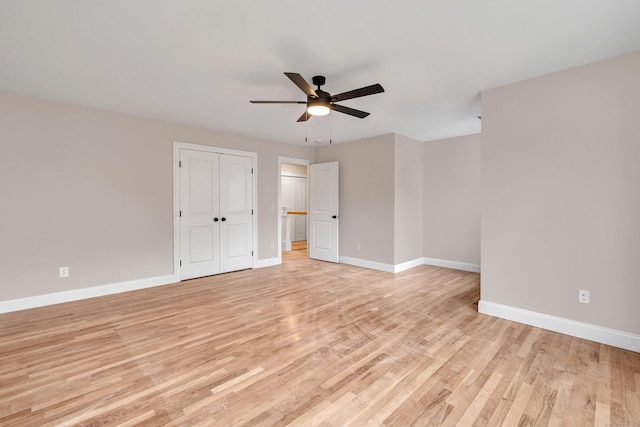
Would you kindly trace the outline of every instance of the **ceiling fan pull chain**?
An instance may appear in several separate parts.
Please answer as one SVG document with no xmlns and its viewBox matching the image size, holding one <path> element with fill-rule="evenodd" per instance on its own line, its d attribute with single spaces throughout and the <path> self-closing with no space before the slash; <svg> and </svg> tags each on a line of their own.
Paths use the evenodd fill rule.
<svg viewBox="0 0 640 427">
<path fill-rule="evenodd" d="M 329 126 L 330 134 L 330 138 L 329 142 L 331 146 L 332 142 L 332 118 L 330 115 L 329 120 Z"/>
</svg>

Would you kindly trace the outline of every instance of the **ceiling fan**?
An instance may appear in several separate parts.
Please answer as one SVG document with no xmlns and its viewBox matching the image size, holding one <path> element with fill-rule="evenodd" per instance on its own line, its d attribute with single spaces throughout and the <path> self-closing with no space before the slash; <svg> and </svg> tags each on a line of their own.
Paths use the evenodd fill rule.
<svg viewBox="0 0 640 427">
<path fill-rule="evenodd" d="M 307 101 L 263 101 L 251 100 L 250 103 L 275 104 L 306 104 L 307 108 L 297 121 L 302 122 L 307 121 L 311 116 L 316 115 L 320 116 L 329 114 L 330 110 L 336 111 L 360 118 L 366 118 L 370 113 L 336 104 L 337 102 L 384 92 L 384 88 L 380 84 L 376 84 L 345 92 L 336 95 L 332 95 L 325 91 L 321 90 L 321 86 L 324 85 L 326 80 L 324 76 L 313 76 L 312 83 L 318 87 L 315 91 L 300 74 L 296 73 L 285 72 L 284 74 L 307 95 Z"/>
</svg>

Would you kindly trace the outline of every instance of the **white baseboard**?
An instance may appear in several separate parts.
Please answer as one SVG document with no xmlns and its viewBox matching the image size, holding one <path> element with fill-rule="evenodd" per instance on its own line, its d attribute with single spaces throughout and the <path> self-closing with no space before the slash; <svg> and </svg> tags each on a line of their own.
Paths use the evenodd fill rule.
<svg viewBox="0 0 640 427">
<path fill-rule="evenodd" d="M 395 265 L 349 257 L 340 256 L 339 261 L 341 263 L 393 273 L 397 273 L 422 265 L 429 265 L 473 272 L 480 272 L 480 266 L 478 265 L 454 261 L 443 260 L 428 258 L 421 258 Z"/>
<path fill-rule="evenodd" d="M 406 262 L 393 266 L 393 271 L 394 273 L 398 273 L 424 264 L 423 258 L 419 258 L 414 260 Z"/>
<path fill-rule="evenodd" d="M 341 263 L 372 269 L 392 273 L 394 273 L 395 266 L 391 264 L 387 264 L 373 261 L 354 258 L 350 257 L 340 256 L 338 261 Z"/>
<path fill-rule="evenodd" d="M 143 279 L 123 282 L 73 290 L 59 292 L 18 299 L 4 301 L 0 301 L 0 313 L 4 313 L 68 302 L 107 295 L 164 285 L 177 282 L 177 277 L 173 275 L 167 275 Z"/>
<path fill-rule="evenodd" d="M 275 258 L 261 259 L 257 260 L 255 268 L 260 268 L 273 266 L 281 264 L 281 260 L 277 257 L 273 257 Z"/>
<path fill-rule="evenodd" d="M 617 330 L 549 315 L 491 302 L 480 300 L 478 304 L 478 312 L 484 314 L 506 319 L 525 324 L 604 344 L 636 352 L 640 352 L 640 335 L 633 334 Z"/>
<path fill-rule="evenodd" d="M 453 261 L 438 259 L 428 258 L 424 257 L 423 260 L 423 264 L 460 270 L 479 273 L 481 272 L 481 266 L 477 264 L 473 264 L 464 262 Z"/>
</svg>

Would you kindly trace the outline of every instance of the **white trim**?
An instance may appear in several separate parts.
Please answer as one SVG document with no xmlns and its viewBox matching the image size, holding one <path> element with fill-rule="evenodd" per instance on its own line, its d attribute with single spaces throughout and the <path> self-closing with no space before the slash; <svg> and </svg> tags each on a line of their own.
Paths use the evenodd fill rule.
<svg viewBox="0 0 640 427">
<path fill-rule="evenodd" d="M 257 258 L 258 254 L 258 208 L 257 197 L 258 191 L 257 184 L 258 182 L 257 153 L 203 145 L 174 141 L 173 146 L 173 215 L 174 239 L 173 243 L 174 249 L 174 274 L 179 282 L 181 280 L 180 273 L 180 224 L 179 220 L 180 200 L 179 166 L 178 165 L 180 149 L 186 149 L 216 153 L 249 157 L 252 159 L 252 166 L 254 173 L 252 174 L 253 184 L 253 205 L 254 211 L 252 229 L 253 227 L 253 245 L 252 250 L 254 255 L 252 261 L 252 268 L 256 268 L 258 262 Z"/>
<path fill-rule="evenodd" d="M 282 174 L 279 176 L 284 177 L 303 178 L 308 178 L 307 175 L 303 175 L 298 173 L 293 173 L 289 172 L 289 173 Z M 288 161 L 283 163 L 287 163 L 288 165 Z"/>
<path fill-rule="evenodd" d="M 178 281 L 175 275 L 167 275 L 144 279 L 134 280 L 79 289 L 59 292 L 5 301 L 0 301 L 0 313 L 4 313 L 39 307 L 97 297 L 124 292 L 142 289 L 174 283 Z"/>
<path fill-rule="evenodd" d="M 177 146 L 178 149 L 186 149 L 198 151 L 204 151 L 232 155 L 255 157 L 258 155 L 254 152 L 243 151 L 231 149 L 212 146 L 181 142 L 179 141 L 174 141 L 174 150 Z"/>
<path fill-rule="evenodd" d="M 480 265 L 463 262 L 454 261 L 438 259 L 429 258 L 425 257 L 423 260 L 423 264 L 460 270 L 472 272 L 480 273 L 481 269 Z"/>
<path fill-rule="evenodd" d="M 275 257 L 274 258 L 270 258 L 257 260 L 256 267 L 257 268 L 261 268 L 273 266 L 282 264 L 281 259 L 282 258 Z"/>
<path fill-rule="evenodd" d="M 343 256 L 340 256 L 339 262 L 342 263 L 392 273 L 398 273 L 422 265 L 429 265 L 454 269 L 473 272 L 480 272 L 480 266 L 478 265 L 461 262 L 427 258 L 421 258 L 394 265 L 367 260 Z"/>
<path fill-rule="evenodd" d="M 636 352 L 640 352 L 640 336 L 626 332 L 558 317 L 492 302 L 481 300 L 478 303 L 478 313 L 485 314 L 568 335 Z"/>
<path fill-rule="evenodd" d="M 394 273 L 395 266 L 391 264 L 382 263 L 373 261 L 343 256 L 339 256 L 339 262 L 341 263 L 382 271 L 390 273 Z"/>
<path fill-rule="evenodd" d="M 393 271 L 394 273 L 398 273 L 424 264 L 423 258 L 419 258 L 414 260 L 409 261 L 393 266 Z"/>
<path fill-rule="evenodd" d="M 178 161 L 180 157 L 180 148 L 182 148 L 182 144 L 175 141 L 173 143 L 173 156 L 172 160 L 173 166 L 173 244 L 173 250 L 174 254 L 173 259 L 173 273 L 177 277 L 177 281 L 181 281 L 180 274 L 180 226 L 179 222 L 180 200 L 180 178 L 179 180 L 180 172 Z"/>
</svg>

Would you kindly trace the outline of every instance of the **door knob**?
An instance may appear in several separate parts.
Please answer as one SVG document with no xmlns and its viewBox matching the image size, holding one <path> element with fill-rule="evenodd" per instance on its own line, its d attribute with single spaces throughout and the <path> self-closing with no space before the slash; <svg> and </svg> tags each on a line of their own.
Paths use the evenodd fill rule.
<svg viewBox="0 0 640 427">
<path fill-rule="evenodd" d="M 216 216 L 213 220 L 214 222 L 218 222 L 219 220 Z"/>
<path fill-rule="evenodd" d="M 226 221 L 226 219 L 227 218 L 223 217 L 222 216 L 221 221 Z"/>
<path fill-rule="evenodd" d="M 333 219 L 337 219 L 337 215 L 333 215 L 332 217 Z"/>
</svg>

